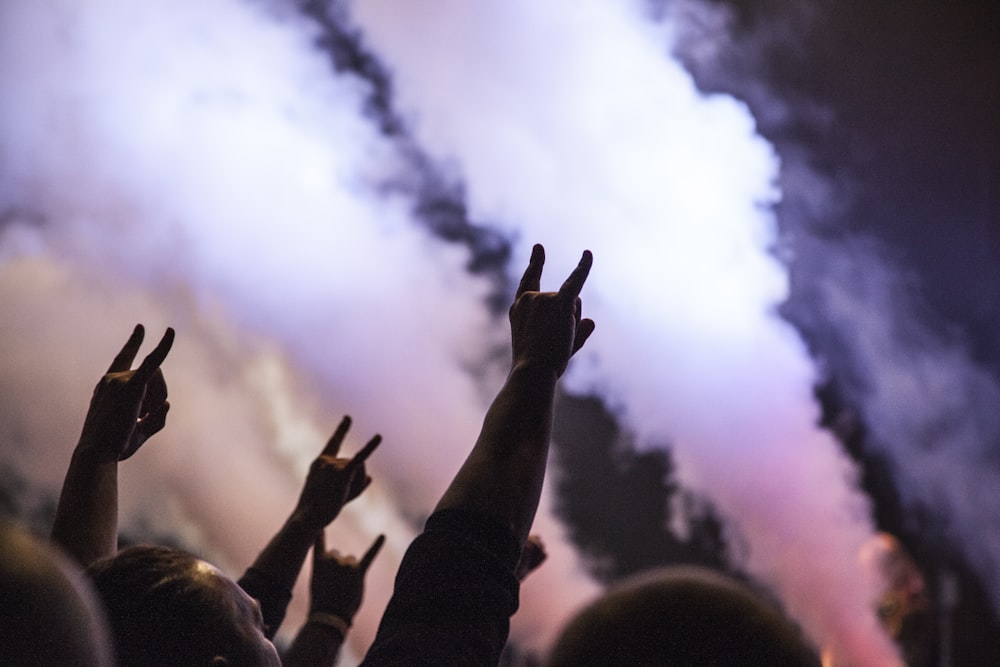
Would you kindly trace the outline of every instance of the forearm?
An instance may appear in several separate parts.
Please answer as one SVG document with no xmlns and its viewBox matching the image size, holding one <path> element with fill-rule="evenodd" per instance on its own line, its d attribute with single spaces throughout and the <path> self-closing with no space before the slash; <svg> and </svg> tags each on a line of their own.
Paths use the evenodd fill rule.
<svg viewBox="0 0 1000 667">
<path fill-rule="evenodd" d="M 555 371 L 543 365 L 521 365 L 514 368 L 486 414 L 482 430 L 472 451 L 437 505 L 437 510 L 456 509 L 481 513 L 492 517 L 511 530 L 521 545 L 526 540 L 538 505 L 545 472 L 552 422 L 553 404 L 557 375 Z"/>
<path fill-rule="evenodd" d="M 239 582 L 250 595 L 257 598 L 261 604 L 268 637 L 273 637 L 285 615 L 285 608 L 306 556 L 320 529 L 316 525 L 305 518 L 300 511 L 296 510 L 258 556 Z M 267 591 L 276 595 L 268 595 L 247 582 L 260 581 L 266 582 Z M 252 577 L 251 570 L 256 571 L 256 577 Z"/>
<path fill-rule="evenodd" d="M 72 556 L 85 568 L 97 560 L 113 556 L 117 551 L 117 523 L 118 503 L 117 480 L 117 461 L 102 462 L 92 456 L 89 445 L 82 439 L 74 451 L 62 488 L 51 533 L 52 541 Z"/>
<path fill-rule="evenodd" d="M 334 665 L 341 646 L 345 639 L 345 635 L 339 629 L 327 624 L 308 620 L 302 627 L 283 658 L 282 662 L 285 667 L 328 667 Z"/>
</svg>

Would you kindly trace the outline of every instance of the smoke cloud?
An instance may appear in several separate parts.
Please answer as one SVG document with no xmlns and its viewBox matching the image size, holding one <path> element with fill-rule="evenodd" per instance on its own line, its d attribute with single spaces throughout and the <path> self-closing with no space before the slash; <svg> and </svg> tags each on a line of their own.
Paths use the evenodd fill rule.
<svg viewBox="0 0 1000 667">
<path fill-rule="evenodd" d="M 772 314 L 787 289 L 785 273 L 767 251 L 776 237 L 769 205 L 776 201 L 777 160 L 767 144 L 754 133 L 754 121 L 742 104 L 725 96 L 702 97 L 679 65 L 666 57 L 668 37 L 635 13 L 602 2 L 492 12 L 448 2 L 406 11 L 383 2 L 358 3 L 356 18 L 378 54 L 393 67 L 400 108 L 405 109 L 422 146 L 467 177 L 469 206 L 476 217 L 511 221 L 525 238 L 577 239 L 601 252 L 588 289 L 587 307 L 600 326 L 600 335 L 588 344 L 585 368 L 571 376 L 577 387 L 596 388 L 613 399 L 642 440 L 673 440 L 682 482 L 705 491 L 748 544 L 745 567 L 771 585 L 819 643 L 833 645 L 867 664 L 891 653 L 880 643 L 867 610 L 872 592 L 857 569 L 856 554 L 870 533 L 865 500 L 856 493 L 853 470 L 830 437 L 814 428 L 819 416 L 810 392 L 817 375 L 794 332 Z M 813 530 L 820 516 L 824 531 Z"/>
<path fill-rule="evenodd" d="M 291 507 L 306 465 L 344 412 L 355 417 L 350 447 L 381 431 L 386 441 L 370 462 L 375 483 L 331 532 L 347 550 L 361 551 L 381 531 L 390 539 L 372 574 L 353 650 L 369 643 L 414 522 L 426 515 L 474 441 L 485 405 L 502 378 L 503 327 L 487 306 L 491 284 L 466 270 L 470 251 L 434 236 L 414 219 L 412 197 L 386 186 L 413 166 L 364 109 L 371 82 L 333 70 L 315 42 L 320 29 L 290 7 L 236 1 L 126 4 L 97 0 L 83 10 L 72 2 L 11 0 L 0 6 L 0 98 L 17 101 L 0 109 L 0 340 L 6 349 L 0 382 L 4 456 L 31 479 L 56 489 L 92 384 L 136 321 L 144 321 L 152 339 L 167 323 L 178 328 L 178 343 L 165 365 L 173 405 L 166 430 L 122 468 L 125 517 L 180 534 L 234 574 L 250 560 Z M 596 264 L 584 293 L 585 309 L 599 327 L 566 379 L 572 389 L 601 392 L 645 445 L 671 441 L 682 483 L 708 496 L 728 522 L 743 568 L 769 586 L 817 644 L 833 647 L 855 664 L 888 664 L 894 654 L 870 610 L 878 583 L 865 576 L 856 556 L 872 532 L 867 499 L 857 490 L 856 471 L 818 421 L 812 390 L 818 374 L 796 332 L 775 313 L 788 291 L 787 271 L 773 256 L 779 156 L 758 134 L 749 108 L 729 95 L 703 95 L 670 51 L 675 25 L 652 22 L 636 5 L 595 0 L 554 3 L 430 1 L 417 6 L 369 0 L 347 4 L 346 16 L 391 75 L 395 107 L 417 147 L 463 186 L 470 215 L 492 224 L 512 240 L 515 276 L 537 240 L 549 249 L 543 286 L 555 288 L 588 246 Z M 553 557 L 526 585 L 513 636 L 541 650 L 573 611 L 597 593 L 544 499 L 537 525 Z"/>
<path fill-rule="evenodd" d="M 855 239 L 848 243 L 829 244 L 827 277 L 817 289 L 818 307 L 832 319 L 854 325 L 837 328 L 839 341 L 850 351 L 850 395 L 863 397 L 855 407 L 871 430 L 872 445 L 893 467 L 902 502 L 940 541 L 937 556 L 945 561 L 962 556 L 984 582 L 994 608 L 1000 608 L 1000 545 L 997 524 L 1000 501 L 994 491 L 1000 472 L 995 454 L 1000 425 L 1000 389 L 994 376 L 971 360 L 966 339 L 957 328 L 934 324 L 918 288 L 918 280 L 890 261 L 891 254 L 874 240 Z"/>
</svg>

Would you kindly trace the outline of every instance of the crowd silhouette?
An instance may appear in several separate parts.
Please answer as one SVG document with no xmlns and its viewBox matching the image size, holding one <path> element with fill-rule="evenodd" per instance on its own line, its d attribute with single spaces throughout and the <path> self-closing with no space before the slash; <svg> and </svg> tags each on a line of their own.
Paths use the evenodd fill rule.
<svg viewBox="0 0 1000 667">
<path fill-rule="evenodd" d="M 8 520 L 0 521 L 0 584 L 4 592 L 7 638 L 0 642 L 0 665 L 247 666 L 334 664 L 364 598 L 365 575 L 386 540 L 381 534 L 359 559 L 327 548 L 324 529 L 372 483 L 364 464 L 382 442 L 377 434 L 352 457 L 340 452 L 352 420 L 345 416 L 309 469 L 299 497 L 288 518 L 237 581 L 195 555 L 170 546 L 141 544 L 118 549 L 118 466 L 165 426 L 170 405 L 162 367 L 174 342 L 174 331 L 168 328 L 151 352 L 133 369 L 146 332 L 138 325 L 98 382 L 66 474 L 48 544 Z M 536 244 L 510 307 L 512 361 L 509 375 L 486 412 L 478 439 L 400 563 L 390 600 L 362 665 L 497 665 L 519 602 L 519 582 L 546 559 L 540 538 L 530 534 L 545 476 L 557 384 L 574 354 L 584 346 L 596 325 L 582 314 L 581 293 L 593 262 L 589 250 L 557 291 L 541 291 L 544 249 Z M 818 653 L 782 613 L 741 583 L 706 569 L 666 568 L 617 585 L 570 622 L 549 657 L 551 665 L 819 665 Z M 309 614 L 282 656 L 271 642 L 283 621 L 296 579 L 312 549 Z"/>
</svg>

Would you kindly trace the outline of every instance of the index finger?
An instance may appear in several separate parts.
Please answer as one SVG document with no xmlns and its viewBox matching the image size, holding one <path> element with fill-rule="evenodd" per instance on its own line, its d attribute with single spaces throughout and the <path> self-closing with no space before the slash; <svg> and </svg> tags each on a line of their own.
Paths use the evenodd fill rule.
<svg viewBox="0 0 1000 667">
<path fill-rule="evenodd" d="M 333 434 L 327 442 L 320 456 L 325 456 L 336 457 L 338 453 L 343 440 L 351 425 L 351 416 L 345 415 Z"/>
<path fill-rule="evenodd" d="M 142 324 L 137 324 L 129 338 L 114 359 L 108 369 L 108 373 L 128 371 L 142 343 L 144 336 L 144 328 Z"/>
<path fill-rule="evenodd" d="M 372 545 L 359 561 L 359 567 L 362 573 L 366 572 L 384 544 L 385 540 L 385 534 L 380 534 Z"/>
<path fill-rule="evenodd" d="M 574 299 L 578 297 L 587 278 L 592 265 L 592 253 L 588 250 L 584 250 L 583 254 L 579 263 L 562 285 L 559 290 L 559 294 Z"/>
<path fill-rule="evenodd" d="M 382 440 L 381 435 L 376 434 L 359 452 L 355 454 L 349 462 L 346 467 L 356 467 L 361 465 L 374 451 L 378 447 Z"/>
<path fill-rule="evenodd" d="M 160 341 L 154 349 L 143 361 L 134 376 L 137 381 L 144 382 L 149 380 L 162 363 L 171 349 L 174 339 L 175 333 L 173 328 L 168 327 Z"/>
<path fill-rule="evenodd" d="M 515 299 L 524 293 L 530 291 L 540 291 L 540 281 L 545 258 L 544 253 L 544 247 L 540 244 L 534 244 L 528 265 L 522 277 L 515 294 Z"/>
</svg>

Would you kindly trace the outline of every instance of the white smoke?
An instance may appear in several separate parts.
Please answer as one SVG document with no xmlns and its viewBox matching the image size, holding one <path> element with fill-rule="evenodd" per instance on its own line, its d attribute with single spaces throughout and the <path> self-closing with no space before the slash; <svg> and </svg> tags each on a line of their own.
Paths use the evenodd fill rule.
<svg viewBox="0 0 1000 667">
<path fill-rule="evenodd" d="M 9 357 L 34 359 L 32 366 L 6 374 L 6 411 L 26 422 L 20 429 L 35 461 L 63 467 L 93 384 L 135 321 L 145 320 L 152 338 L 167 322 L 178 329 L 179 342 L 165 367 L 174 406 L 167 428 L 147 455 L 154 463 L 123 467 L 123 508 L 172 507 L 195 524 L 204 546 L 239 573 L 291 509 L 304 468 L 343 413 L 351 413 L 360 442 L 379 430 L 386 440 L 372 467 L 396 470 L 393 482 L 370 490 L 418 515 L 439 495 L 473 440 L 483 407 L 476 385 L 461 368 L 479 355 L 488 320 L 480 299 L 487 287 L 463 272 L 464 252 L 429 240 L 404 214 L 404 204 L 379 197 L 374 188 L 393 169 L 392 149 L 358 113 L 361 83 L 331 76 L 304 25 L 279 24 L 244 3 L 150 5 L 131 10 L 121 3 L 104 2 L 75 13 L 73 3 L 3 3 L 1 97 L 19 104 L 3 106 L 3 239 L 7 349 L 32 349 Z M 342 548 L 362 550 L 379 531 L 390 533 L 355 641 L 370 641 L 408 533 L 390 511 Z M 57 400 L 28 368 L 60 376 L 68 362 L 47 361 L 44 330 L 75 334 L 55 341 L 87 379 L 74 384 L 78 401 Z M 276 441 L 293 418 L 310 423 L 295 452 L 297 468 L 279 456 Z M 281 368 L 291 362 L 300 381 L 287 388 L 252 369 Z M 43 415 L 27 422 L 25 404 L 67 414 L 57 435 Z M 18 305 L 46 304 L 47 316 L 24 328 Z M 57 471 L 41 478 L 53 485 L 62 474 Z M 60 280 L 38 280 L 34 274 L 63 276 Z"/>
<path fill-rule="evenodd" d="M 422 145 L 465 177 L 473 216 L 510 221 L 523 239 L 521 257 L 535 238 L 565 247 L 567 239 L 595 249 L 595 265 L 584 302 L 600 329 L 584 351 L 588 370 L 574 374 L 578 386 L 597 387 L 619 405 L 642 439 L 651 442 L 672 439 L 682 481 L 707 493 L 748 543 L 747 569 L 771 585 L 818 643 L 832 646 L 858 664 L 884 664 L 891 654 L 869 611 L 873 590 L 858 569 L 856 555 L 871 533 L 866 500 L 856 490 L 855 471 L 829 435 L 817 429 L 818 411 L 811 394 L 817 376 L 800 340 L 772 311 L 785 295 L 787 277 L 768 251 L 776 236 L 769 205 L 776 201 L 777 161 L 744 106 L 729 97 L 699 95 L 689 75 L 667 56 L 668 40 L 623 2 L 509 3 L 486 7 L 448 0 L 403 7 L 375 0 L 355 4 L 357 20 L 370 44 L 392 70 L 400 104 Z"/>
<path fill-rule="evenodd" d="M 295 14 L 237 1 L 142 3 L 8 0 L 0 5 L 0 99 L 17 101 L 0 107 L 0 269 L 5 347 L 24 351 L 3 367 L 3 413 L 19 420 L 18 437 L 4 435 L 5 457 L 20 457 L 29 442 L 32 477 L 56 485 L 93 383 L 135 321 L 145 321 L 151 338 L 168 323 L 178 328 L 178 344 L 165 366 L 173 406 L 167 429 L 123 470 L 123 508 L 170 508 L 166 523 L 183 525 L 237 572 L 290 510 L 303 468 L 343 412 L 355 417 L 354 443 L 379 430 L 386 441 L 370 462 L 377 482 L 344 523 L 347 548 L 362 551 L 378 531 L 391 537 L 372 579 L 354 649 L 362 652 L 388 594 L 392 572 L 410 536 L 398 518 L 426 514 L 474 440 L 489 392 L 464 369 L 482 364 L 502 335 L 482 304 L 489 285 L 463 271 L 467 252 L 429 237 L 408 213 L 411 202 L 378 189 L 406 167 L 396 148 L 361 111 L 366 84 L 348 75 L 335 76 L 313 42 L 315 27 Z M 372 0 L 350 5 L 365 41 L 392 73 L 397 104 L 420 146 L 463 181 L 473 217 L 495 221 L 517 238 L 515 273 L 535 240 L 548 247 L 545 286 L 556 287 L 586 246 L 595 252 L 595 267 L 584 293 L 585 309 L 599 325 L 568 381 L 604 392 L 646 442 L 673 440 L 682 481 L 708 494 L 748 546 L 744 567 L 770 585 L 814 639 L 863 664 L 882 664 L 891 653 L 870 612 L 874 583 L 865 581 L 855 555 L 872 532 L 865 499 L 855 490 L 855 472 L 830 437 L 815 428 L 814 370 L 796 334 L 772 313 L 788 289 L 784 270 L 770 255 L 778 162 L 744 105 L 727 96 L 703 96 L 669 52 L 669 32 L 647 21 L 635 5 L 600 0 L 553 3 L 432 1 L 413 5 Z M 541 649 L 575 608 L 597 592 L 544 510 L 536 525 L 555 555 L 526 585 L 514 632 L 521 641 Z"/>
<path fill-rule="evenodd" d="M 994 457 L 1000 428 L 1000 389 L 995 378 L 971 360 L 966 342 L 955 329 L 929 324 L 915 277 L 906 274 L 883 247 L 872 241 L 856 239 L 849 243 L 828 243 L 829 279 L 821 284 L 819 306 L 834 319 L 851 325 L 837 329 L 851 353 L 857 395 L 865 397 L 856 407 L 871 430 L 871 442 L 892 466 L 903 505 L 917 515 L 927 517 L 928 523 L 944 539 L 942 556 L 950 558 L 961 552 L 984 582 L 994 608 L 1000 610 L 1000 536 L 996 523 L 1000 512 L 1000 498 L 995 491 L 1000 473 Z"/>
</svg>

